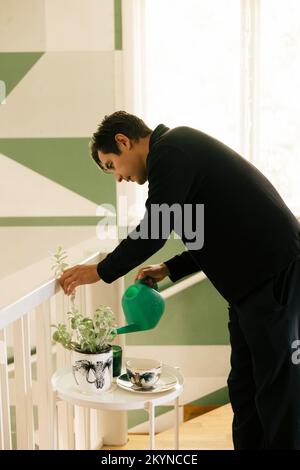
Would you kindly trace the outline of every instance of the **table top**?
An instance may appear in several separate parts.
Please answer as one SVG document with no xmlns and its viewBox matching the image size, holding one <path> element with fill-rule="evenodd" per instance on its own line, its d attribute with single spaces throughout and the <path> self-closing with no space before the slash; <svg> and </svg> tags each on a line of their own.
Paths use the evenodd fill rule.
<svg viewBox="0 0 300 470">
<path fill-rule="evenodd" d="M 178 382 L 173 388 L 166 391 L 155 393 L 151 393 L 143 392 L 139 393 L 130 391 L 119 387 L 114 378 L 111 388 L 101 394 L 95 394 L 83 393 L 78 389 L 73 376 L 71 367 L 67 367 L 59 369 L 53 374 L 51 381 L 53 390 L 57 392 L 57 397 L 74 405 L 82 406 L 86 407 L 110 410 L 119 410 L 144 409 L 150 401 L 155 406 L 171 401 L 179 396 L 183 390 L 184 378 L 178 367 L 173 367 L 163 363 L 163 372 L 173 375 L 177 378 Z"/>
</svg>

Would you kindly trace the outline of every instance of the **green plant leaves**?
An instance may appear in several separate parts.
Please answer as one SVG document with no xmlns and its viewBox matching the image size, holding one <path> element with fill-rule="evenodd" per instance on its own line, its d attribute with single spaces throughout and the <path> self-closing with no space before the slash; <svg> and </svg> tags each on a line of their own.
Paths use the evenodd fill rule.
<svg viewBox="0 0 300 470">
<path fill-rule="evenodd" d="M 57 329 L 53 334 L 53 340 L 61 344 L 65 348 L 79 351 L 87 353 L 98 353 L 106 350 L 110 343 L 116 336 L 116 331 L 115 314 L 109 306 L 104 305 L 100 305 L 91 317 L 83 315 L 76 307 L 75 302 L 75 290 L 71 296 L 71 310 L 67 312 L 71 334 L 65 324 L 51 325 Z M 53 256 L 55 264 L 50 268 L 55 270 L 56 279 L 62 275 L 64 268 L 69 265 L 63 261 L 67 258 L 66 253 L 61 246 L 58 246 Z"/>
</svg>

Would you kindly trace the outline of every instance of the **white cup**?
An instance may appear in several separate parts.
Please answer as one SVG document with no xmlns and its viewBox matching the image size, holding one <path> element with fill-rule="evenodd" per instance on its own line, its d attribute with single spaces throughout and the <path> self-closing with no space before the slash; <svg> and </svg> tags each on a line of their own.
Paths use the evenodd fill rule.
<svg viewBox="0 0 300 470">
<path fill-rule="evenodd" d="M 126 361 L 126 370 L 128 378 L 131 382 L 138 387 L 146 389 L 154 386 L 159 379 L 161 375 L 162 371 L 162 363 L 160 360 L 139 358 L 134 358 Z"/>
</svg>

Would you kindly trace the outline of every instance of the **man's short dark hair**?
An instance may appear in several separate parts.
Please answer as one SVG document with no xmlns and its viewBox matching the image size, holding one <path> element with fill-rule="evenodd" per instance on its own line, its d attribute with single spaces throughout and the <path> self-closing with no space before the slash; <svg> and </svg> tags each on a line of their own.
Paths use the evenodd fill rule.
<svg viewBox="0 0 300 470">
<path fill-rule="evenodd" d="M 101 123 L 98 127 L 96 132 L 94 133 L 90 142 L 90 148 L 91 156 L 100 168 L 104 169 L 98 157 L 98 151 L 105 153 L 113 153 L 117 155 L 121 153 L 115 138 L 116 133 L 121 133 L 125 135 L 130 139 L 137 141 L 141 138 L 148 136 L 152 131 L 144 122 L 144 121 L 136 116 L 123 111 L 118 111 L 110 115 L 106 115 Z"/>
</svg>

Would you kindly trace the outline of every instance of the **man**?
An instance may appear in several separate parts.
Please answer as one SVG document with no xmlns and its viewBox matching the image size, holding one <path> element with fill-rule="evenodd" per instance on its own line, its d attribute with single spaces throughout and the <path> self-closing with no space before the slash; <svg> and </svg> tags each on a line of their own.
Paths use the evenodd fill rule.
<svg viewBox="0 0 300 470">
<path fill-rule="evenodd" d="M 149 275 L 158 282 L 168 275 L 173 282 L 194 272 L 202 270 L 229 304 L 231 353 L 231 370 L 228 380 L 230 399 L 234 413 L 233 438 L 235 449 L 300 449 L 300 361 L 294 360 L 300 334 L 300 226 L 273 186 L 256 168 L 231 149 L 215 139 L 197 130 L 186 127 L 171 129 L 162 124 L 152 131 L 136 116 L 121 111 L 105 117 L 92 139 L 91 154 L 96 163 L 105 171 L 113 174 L 118 182 L 124 180 L 144 184 L 148 179 L 149 189 L 145 216 L 137 228 L 97 265 L 87 266 L 76 266 L 65 271 L 60 281 L 65 293 L 69 295 L 77 285 L 102 281 L 110 283 L 139 265 L 163 246 L 170 231 L 175 230 L 178 219 L 185 221 L 184 215 L 171 217 L 169 229 L 163 236 L 147 237 L 137 236 L 153 224 L 151 209 L 158 206 L 170 207 L 175 205 L 184 211 L 186 207 L 204 205 L 204 243 L 195 249 L 183 230 L 182 240 L 189 249 L 162 263 L 143 267 L 137 274 L 138 278 Z"/>
</svg>

